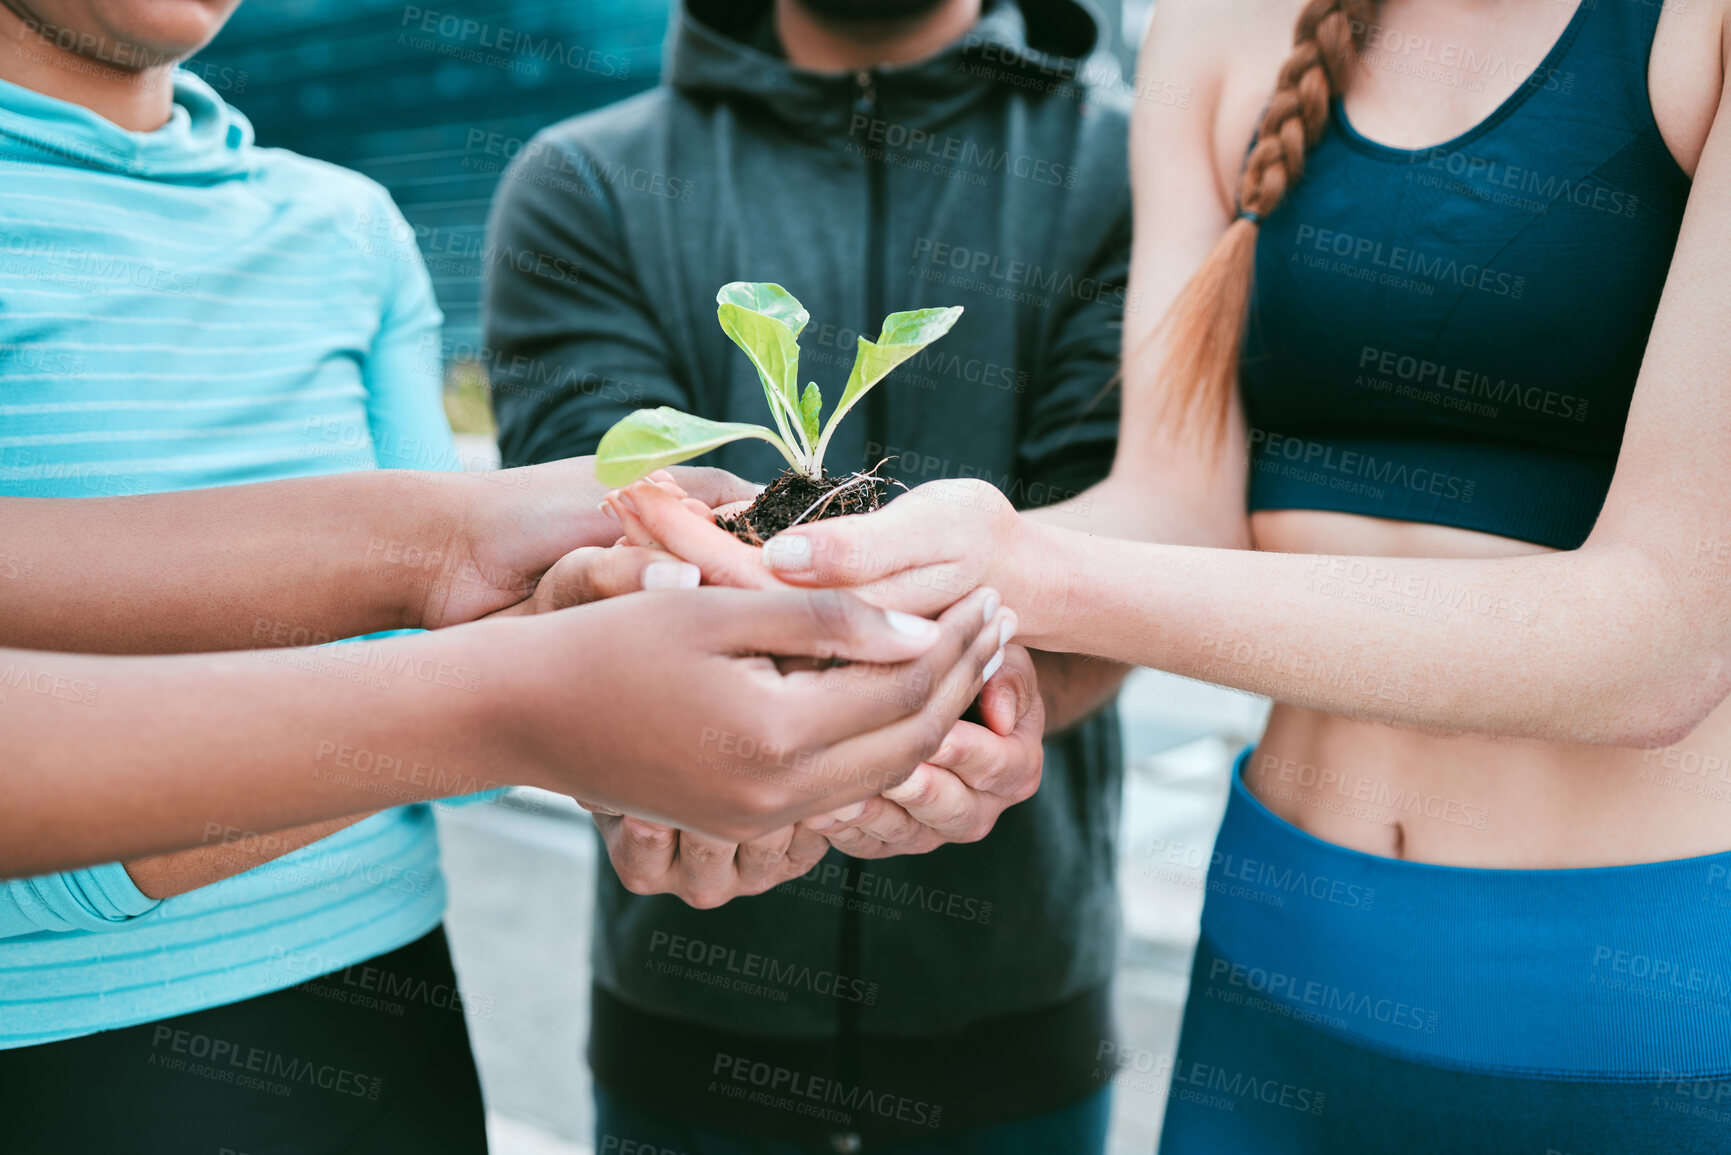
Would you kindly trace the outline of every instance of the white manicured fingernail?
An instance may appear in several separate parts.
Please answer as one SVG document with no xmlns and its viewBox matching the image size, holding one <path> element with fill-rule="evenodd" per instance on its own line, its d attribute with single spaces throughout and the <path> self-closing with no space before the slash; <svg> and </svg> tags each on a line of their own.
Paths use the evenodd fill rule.
<svg viewBox="0 0 1731 1155">
<path fill-rule="evenodd" d="M 997 591 L 988 589 L 986 593 L 983 622 L 989 624 L 1002 603 Z"/>
<path fill-rule="evenodd" d="M 812 566 L 812 552 L 810 540 L 802 536 L 779 535 L 772 538 L 763 546 L 762 561 L 769 569 L 789 572 L 808 571 Z"/>
<path fill-rule="evenodd" d="M 1013 614 L 1006 613 L 1000 627 L 1000 648 L 1007 644 L 1015 635 L 1019 623 Z"/>
<path fill-rule="evenodd" d="M 896 611 L 885 611 L 886 619 L 895 631 L 907 637 L 924 640 L 933 636 L 938 628 L 935 622 L 917 616 Z"/>
<path fill-rule="evenodd" d="M 642 576 L 642 589 L 647 590 L 674 589 L 696 589 L 700 583 L 701 573 L 698 567 L 689 563 L 658 561 L 645 566 Z"/>
<path fill-rule="evenodd" d="M 621 524 L 621 520 L 617 512 L 609 501 L 604 500 L 598 504 L 598 509 L 613 521 L 616 525 Z"/>
<path fill-rule="evenodd" d="M 982 681 L 989 681 L 1002 665 L 1005 657 L 1004 651 L 1000 648 L 982 669 Z"/>
</svg>

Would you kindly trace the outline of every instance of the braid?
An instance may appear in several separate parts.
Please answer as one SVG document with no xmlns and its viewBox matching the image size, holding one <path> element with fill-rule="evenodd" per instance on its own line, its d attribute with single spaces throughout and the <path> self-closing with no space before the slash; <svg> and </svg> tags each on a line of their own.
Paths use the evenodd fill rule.
<svg viewBox="0 0 1731 1155">
<path fill-rule="evenodd" d="M 1169 333 L 1157 391 L 1181 426 L 1194 422 L 1217 439 L 1223 434 L 1236 387 L 1237 366 L 1253 272 L 1258 222 L 1274 211 L 1303 174 L 1306 150 L 1320 140 L 1328 121 L 1331 97 L 1344 91 L 1376 0 L 1309 0 L 1296 23 L 1293 48 L 1281 67 L 1274 92 L 1263 115 L 1236 189 L 1240 213 L 1188 282 L 1157 329 Z"/>
</svg>

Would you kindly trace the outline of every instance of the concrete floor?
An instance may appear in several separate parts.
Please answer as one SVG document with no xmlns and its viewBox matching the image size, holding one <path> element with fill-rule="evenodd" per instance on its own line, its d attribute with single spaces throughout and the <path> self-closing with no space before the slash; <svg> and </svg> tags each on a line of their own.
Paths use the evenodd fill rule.
<svg viewBox="0 0 1731 1155">
<path fill-rule="evenodd" d="M 508 802 L 439 811 L 451 903 L 447 920 L 458 971 L 471 1008 L 470 1029 L 489 1110 L 494 1155 L 591 1155 L 592 1117 L 589 1074 L 582 1057 L 587 1023 L 589 922 L 596 846 L 587 816 L 566 798 L 519 791 Z M 1201 902 L 1203 873 L 1225 797 L 1226 772 L 1233 752 L 1258 732 L 1267 707 L 1259 700 L 1151 672 L 1137 673 L 1122 700 L 1129 765 L 1119 863 L 1126 935 L 1117 995 L 1123 1042 L 1146 1062 L 1174 1052 Z M 1157 1143 L 1166 1094 L 1154 1078 L 1130 1070 L 1120 1076 L 1115 1101 L 1110 1155 L 1148 1155 Z"/>
</svg>

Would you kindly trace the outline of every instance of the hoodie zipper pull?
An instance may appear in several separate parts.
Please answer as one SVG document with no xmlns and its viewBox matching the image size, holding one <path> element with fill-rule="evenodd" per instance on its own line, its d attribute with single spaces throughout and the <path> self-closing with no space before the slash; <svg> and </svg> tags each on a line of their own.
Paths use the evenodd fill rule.
<svg viewBox="0 0 1731 1155">
<path fill-rule="evenodd" d="M 877 99 L 874 75 L 868 70 L 860 70 L 855 73 L 854 79 L 856 90 L 854 106 L 856 113 L 872 117 L 876 117 Z"/>
</svg>

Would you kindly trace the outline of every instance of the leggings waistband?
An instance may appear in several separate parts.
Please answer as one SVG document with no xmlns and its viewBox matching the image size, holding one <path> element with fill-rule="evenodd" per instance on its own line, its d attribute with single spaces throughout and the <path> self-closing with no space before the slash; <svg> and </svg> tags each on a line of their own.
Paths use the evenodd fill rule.
<svg viewBox="0 0 1731 1155">
<path fill-rule="evenodd" d="M 1276 815 L 1251 794 L 1241 778 L 1248 749 L 1233 767 L 1230 802 L 1212 855 L 1192 997 L 1253 1001 L 1349 1041 L 1431 1065 L 1555 1078 L 1628 1079 L 1731 1075 L 1731 852 L 1658 863 L 1586 869 L 1524 870 L 1460 868 L 1385 858 L 1319 840 Z"/>
</svg>

